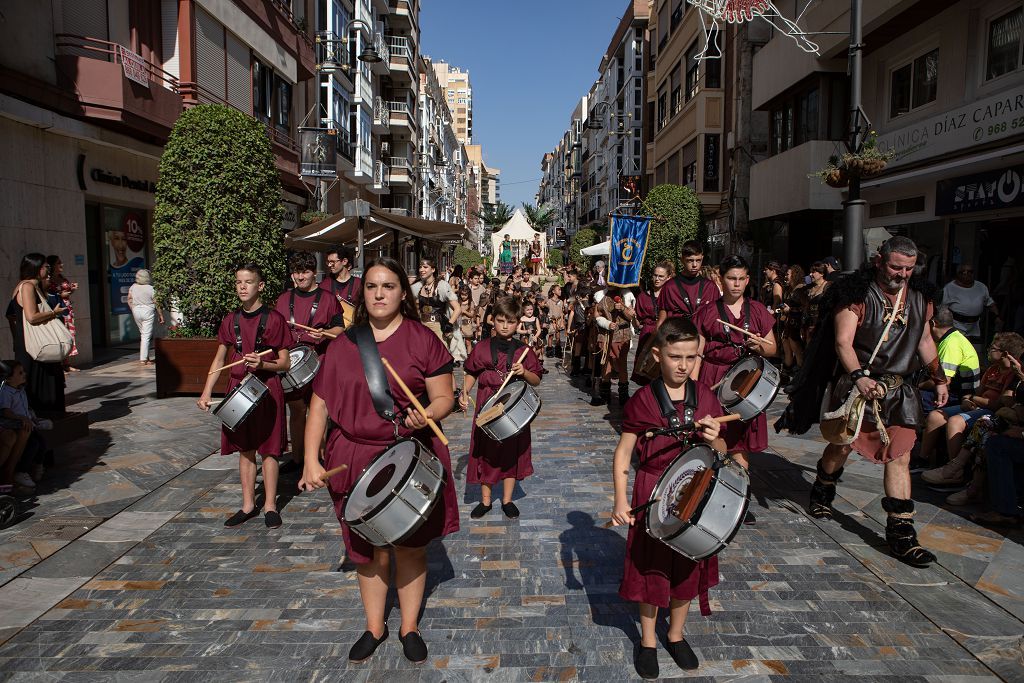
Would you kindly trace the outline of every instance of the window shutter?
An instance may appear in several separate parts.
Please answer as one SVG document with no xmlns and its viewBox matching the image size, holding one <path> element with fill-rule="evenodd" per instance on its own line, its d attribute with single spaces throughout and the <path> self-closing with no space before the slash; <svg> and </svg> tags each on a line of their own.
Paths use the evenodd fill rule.
<svg viewBox="0 0 1024 683">
<path fill-rule="evenodd" d="M 178 0 L 162 0 L 161 5 L 161 56 L 162 68 L 176 78 L 180 78 L 179 62 L 178 19 Z"/>
<path fill-rule="evenodd" d="M 248 46 L 229 32 L 227 38 L 227 100 L 230 105 L 247 114 L 252 113 L 251 92 L 250 51 Z"/>
<path fill-rule="evenodd" d="M 205 103 L 223 103 L 226 99 L 224 29 L 213 17 L 196 7 L 196 33 L 195 37 L 196 79 L 200 87 L 199 100 Z"/>
<path fill-rule="evenodd" d="M 72 2 L 66 1 L 62 3 L 62 29 L 63 33 L 103 40 L 108 40 L 108 17 L 106 0 L 76 0 Z M 77 48 L 64 48 L 67 53 L 97 59 L 102 59 L 101 54 L 94 51 Z"/>
</svg>

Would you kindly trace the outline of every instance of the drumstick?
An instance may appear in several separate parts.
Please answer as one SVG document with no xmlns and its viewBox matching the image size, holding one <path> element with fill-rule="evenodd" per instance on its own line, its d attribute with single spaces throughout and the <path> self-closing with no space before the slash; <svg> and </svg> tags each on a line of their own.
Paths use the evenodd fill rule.
<svg viewBox="0 0 1024 683">
<path fill-rule="evenodd" d="M 243 359 L 224 365 L 219 368 L 210 371 L 207 376 L 212 375 L 226 369 L 236 366 L 245 362 L 244 357 Z M 266 349 L 266 350 L 256 353 L 257 356 L 261 356 L 271 352 L 274 349 Z"/>
<path fill-rule="evenodd" d="M 322 333 L 324 337 L 325 336 L 331 339 L 337 338 L 337 335 L 329 332 L 325 330 L 308 326 L 298 323 L 292 323 L 293 326 L 309 331 L 313 331 Z"/>
<path fill-rule="evenodd" d="M 763 342 L 768 343 L 768 340 L 761 336 L 755 334 L 749 330 L 745 330 L 730 323 L 726 323 L 725 321 L 718 321 L 723 325 L 731 330 L 735 330 L 736 332 L 740 332 L 752 339 L 756 339 Z"/>
<path fill-rule="evenodd" d="M 659 502 L 661 498 L 655 498 L 630 510 L 628 515 L 634 516 Z M 603 528 L 608 529 L 615 526 L 614 520 L 610 520 L 603 524 Z"/>
<path fill-rule="evenodd" d="M 434 432 L 435 434 L 444 445 L 448 446 L 448 440 L 434 420 L 428 416 L 423 406 L 394 369 L 387 359 L 382 357 L 381 361 L 384 366 L 396 381 L 409 400 Z"/>
<path fill-rule="evenodd" d="M 720 425 L 742 419 L 739 414 L 733 413 L 718 417 L 710 418 Z M 652 438 L 655 434 L 655 430 L 650 430 L 643 435 L 647 438 Z"/>
<path fill-rule="evenodd" d="M 513 376 L 511 371 L 506 377 L 502 383 L 494 394 L 494 395 L 498 395 L 504 388 Z M 527 346 L 519 357 L 514 364 L 521 364 L 525 358 L 530 349 Z"/>
<path fill-rule="evenodd" d="M 343 464 L 337 467 L 326 471 L 319 477 L 320 481 L 326 482 L 333 476 L 343 471 L 348 468 L 348 465 Z"/>
</svg>

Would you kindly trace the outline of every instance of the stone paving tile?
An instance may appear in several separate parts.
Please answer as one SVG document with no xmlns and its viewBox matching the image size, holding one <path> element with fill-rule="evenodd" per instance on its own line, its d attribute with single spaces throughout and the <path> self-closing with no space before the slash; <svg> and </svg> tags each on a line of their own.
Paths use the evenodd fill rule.
<svg viewBox="0 0 1024 683">
<path fill-rule="evenodd" d="M 342 549 L 337 525 L 326 493 L 295 495 L 283 506 L 284 527 L 270 532 L 257 520 L 226 530 L 221 521 L 238 507 L 235 463 L 211 457 L 129 508 L 137 519 L 179 511 L 94 576 L 70 587 L 65 597 L 0 647 L 0 670 L 13 680 L 211 680 L 421 681 L 632 680 L 632 640 L 639 636 L 635 608 L 618 599 L 625 531 L 601 529 L 611 504 L 610 461 L 620 409 L 593 408 L 556 373 L 540 387 L 545 408 L 534 424 L 536 476 L 516 488 L 521 519 L 506 521 L 497 509 L 481 521 L 468 518 L 480 492 L 465 485 L 467 418 L 455 415 L 447 421 L 461 502 L 463 530 L 429 549 L 428 596 L 421 623 L 431 656 L 423 667 L 411 667 L 400 654 L 397 607 L 390 612 L 391 637 L 369 663 L 348 664 L 347 649 L 363 630 L 363 619 L 354 572 L 340 570 Z M 956 587 L 954 604 L 974 610 L 985 598 L 947 571 L 941 589 L 907 586 L 880 546 L 877 521 L 844 500 L 865 530 L 858 534 L 813 523 L 799 509 L 808 486 L 808 440 L 789 438 L 781 444 L 802 461 L 768 455 L 752 482 L 758 525 L 744 528 L 721 557 L 721 584 L 711 592 L 713 616 L 705 620 L 693 609 L 686 631 L 702 662 L 696 680 L 942 681 L 995 680 L 990 665 L 1009 681 L 1018 673 L 1001 666 L 1020 646 L 1007 634 L 1000 641 L 938 628 L 935 615 L 910 603 L 943 607 L 943 595 Z M 664 678 L 682 675 L 663 651 L 658 651 Z M 873 469 L 850 467 L 867 489 Z"/>
</svg>

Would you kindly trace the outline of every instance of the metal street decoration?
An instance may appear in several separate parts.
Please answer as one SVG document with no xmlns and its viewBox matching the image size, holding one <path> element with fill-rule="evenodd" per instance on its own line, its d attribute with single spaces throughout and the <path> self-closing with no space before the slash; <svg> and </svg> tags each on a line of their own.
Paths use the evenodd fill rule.
<svg viewBox="0 0 1024 683">
<path fill-rule="evenodd" d="M 722 57 L 721 49 L 717 42 L 718 20 L 728 23 L 740 23 L 752 21 L 758 16 L 772 25 L 774 29 L 794 40 L 800 48 L 806 52 L 820 55 L 818 45 L 811 41 L 798 25 L 799 17 L 794 20 L 785 17 L 778 9 L 771 0 L 686 0 L 700 11 L 705 34 L 704 49 L 694 58 L 699 61 L 706 59 L 717 59 Z M 706 15 L 710 16 L 710 25 L 704 19 Z"/>
</svg>

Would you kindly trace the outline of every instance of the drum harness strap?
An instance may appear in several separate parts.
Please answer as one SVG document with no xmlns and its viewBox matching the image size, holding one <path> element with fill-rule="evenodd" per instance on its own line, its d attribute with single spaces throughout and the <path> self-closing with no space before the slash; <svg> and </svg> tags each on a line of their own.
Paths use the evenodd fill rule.
<svg viewBox="0 0 1024 683">
<path fill-rule="evenodd" d="M 264 306 L 261 311 L 256 333 L 253 351 L 255 353 L 263 350 L 263 338 L 269 313 L 268 309 Z M 240 320 L 242 314 L 241 310 L 236 310 L 233 317 L 233 326 L 235 334 L 235 350 L 239 356 L 244 356 Z"/>
<path fill-rule="evenodd" d="M 720 338 L 713 336 L 712 339 L 735 348 L 738 354 L 737 359 L 741 358 L 749 353 L 746 346 L 733 340 L 731 330 L 723 325 L 722 330 L 724 336 Z M 750 301 L 744 300 L 742 311 L 742 326 L 744 330 L 750 332 Z M 718 299 L 716 303 L 720 319 L 728 322 L 731 318 L 722 299 Z"/>
<path fill-rule="evenodd" d="M 709 281 L 705 278 L 701 278 L 698 284 L 698 289 L 696 305 L 692 304 L 686 291 L 683 286 L 681 276 L 673 279 L 687 309 L 684 313 L 687 319 L 692 319 L 696 312 L 700 307 L 703 300 L 703 294 L 705 287 Z M 658 314 L 656 297 L 652 297 L 655 301 L 656 315 Z"/>
<path fill-rule="evenodd" d="M 398 438 L 398 413 L 395 406 L 395 401 L 388 382 L 376 342 L 369 325 L 359 325 L 351 328 L 344 333 L 358 348 L 361 361 L 375 410 L 381 418 L 394 424 L 396 439 Z"/>
<path fill-rule="evenodd" d="M 307 326 L 313 326 L 313 321 L 319 305 L 324 290 L 319 288 L 316 291 L 314 300 L 309 315 Z M 294 325 L 295 323 L 295 289 L 291 290 L 289 304 L 289 324 Z"/>
<path fill-rule="evenodd" d="M 502 375 L 502 371 L 498 366 L 498 355 L 499 351 L 506 353 L 506 366 L 504 372 L 505 375 L 510 372 L 516 352 L 525 345 L 513 338 L 509 339 L 507 343 L 499 341 L 495 338 L 492 338 L 490 346 L 492 363 L 495 371 Z"/>
</svg>

